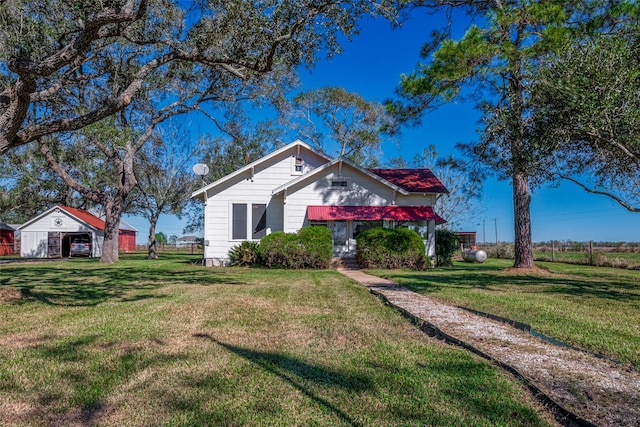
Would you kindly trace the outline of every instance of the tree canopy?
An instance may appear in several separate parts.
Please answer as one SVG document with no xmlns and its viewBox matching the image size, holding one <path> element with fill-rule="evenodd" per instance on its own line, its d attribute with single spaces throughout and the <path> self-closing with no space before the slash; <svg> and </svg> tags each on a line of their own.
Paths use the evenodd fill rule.
<svg viewBox="0 0 640 427">
<path fill-rule="evenodd" d="M 366 100 L 357 93 L 350 92 L 340 87 L 324 87 L 307 91 L 294 97 L 289 110 L 289 118 L 304 140 L 310 143 L 322 151 L 328 151 L 329 142 L 336 143 L 339 148 L 336 154 L 369 166 L 375 166 L 379 157 L 380 145 L 383 139 L 383 132 L 391 126 L 392 119 L 381 103 Z"/>
<path fill-rule="evenodd" d="M 636 31 L 633 35 L 621 34 L 602 34 L 569 46 L 560 53 L 543 62 L 537 73 L 532 93 L 533 115 L 532 138 L 553 149 L 554 154 L 546 170 L 548 179 L 565 179 L 574 182 L 589 192 L 609 197 L 630 211 L 640 212 L 640 40 Z"/>
<path fill-rule="evenodd" d="M 51 134 L 78 130 L 123 110 L 149 87 L 150 82 L 170 79 L 195 88 L 193 101 L 205 98 L 214 92 L 219 99 L 226 93 L 235 97 L 258 81 L 269 79 L 278 80 L 276 70 L 287 70 L 300 65 L 312 66 L 321 51 L 330 55 L 339 51 L 339 36 L 351 36 L 356 30 L 358 18 L 367 13 L 392 16 L 395 12 L 392 2 L 355 0 L 348 2 L 326 0 L 286 1 L 202 1 L 184 2 L 165 0 L 100 0 L 68 1 L 6 0 L 0 3 L 0 137 L 0 153 Z M 176 92 L 168 93 L 157 84 L 151 95 L 157 107 L 171 108 Z"/>
<path fill-rule="evenodd" d="M 35 141 L 49 166 L 72 188 L 83 197 L 101 205 L 107 214 L 102 261 L 117 261 L 117 226 L 128 196 L 138 183 L 134 168 L 136 156 L 155 133 L 158 125 L 173 116 L 199 111 L 223 129 L 226 114 L 242 102 L 279 104 L 284 91 L 292 82 L 291 73 L 299 66 L 312 67 L 320 54 L 332 55 L 340 50 L 339 38 L 357 33 L 357 21 L 365 14 L 383 15 L 392 18 L 397 12 L 395 2 L 354 0 L 347 2 L 331 0 L 293 2 L 274 0 L 260 1 L 96 0 L 70 1 L 5 0 L 0 3 L 0 155 Z M 96 151 L 95 166 L 113 172 L 103 185 L 95 187 L 72 176 L 73 162 L 81 159 L 66 155 L 85 143 L 82 149 Z"/>
<path fill-rule="evenodd" d="M 531 125 L 532 106 L 530 102 L 532 87 L 532 73 L 543 59 L 559 52 L 564 46 L 589 34 L 625 24 L 629 17 L 637 13 L 638 5 L 629 1 L 611 2 L 603 0 L 580 2 L 548 1 L 434 1 L 419 2 L 425 6 L 463 8 L 469 13 L 482 16 L 480 23 L 472 24 L 461 39 L 455 41 L 447 31 L 436 32 L 422 51 L 424 61 L 413 73 L 403 76 L 399 90 L 405 101 L 390 104 L 389 109 L 405 120 L 412 120 L 424 112 L 459 97 L 476 100 L 483 115 L 483 128 L 479 142 L 461 146 L 466 153 L 495 172 L 500 177 L 511 181 L 513 191 L 515 248 L 515 267 L 529 267 L 533 265 L 530 206 L 531 188 L 541 176 L 539 172 L 551 153 L 549 148 L 530 136 L 528 129 Z"/>
</svg>

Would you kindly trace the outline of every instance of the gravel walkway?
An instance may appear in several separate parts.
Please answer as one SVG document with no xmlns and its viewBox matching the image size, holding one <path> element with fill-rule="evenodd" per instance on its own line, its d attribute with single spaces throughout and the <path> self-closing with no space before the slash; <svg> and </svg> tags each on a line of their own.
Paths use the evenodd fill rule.
<svg viewBox="0 0 640 427">
<path fill-rule="evenodd" d="M 640 426 L 640 371 L 577 350 L 557 346 L 507 324 L 487 318 L 408 290 L 388 280 L 366 274 L 358 270 L 338 268 L 339 272 L 361 283 L 412 319 L 426 332 L 455 343 L 493 360 L 498 365 L 525 379 L 531 389 L 557 413 L 566 425 L 603 426 Z"/>
</svg>

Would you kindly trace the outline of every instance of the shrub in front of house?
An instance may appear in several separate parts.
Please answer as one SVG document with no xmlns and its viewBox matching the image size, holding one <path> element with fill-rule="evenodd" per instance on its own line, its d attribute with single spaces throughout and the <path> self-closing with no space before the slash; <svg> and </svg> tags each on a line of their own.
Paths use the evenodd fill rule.
<svg viewBox="0 0 640 427">
<path fill-rule="evenodd" d="M 428 260 L 425 256 L 425 247 L 422 239 L 419 234 L 412 230 L 402 227 L 394 229 L 378 228 L 370 228 L 360 233 L 357 238 L 357 253 L 358 263 L 361 268 L 375 268 L 390 269 L 403 268 L 415 270 L 422 270 L 428 267 Z"/>
<path fill-rule="evenodd" d="M 458 237 L 454 232 L 444 229 L 436 230 L 435 236 L 436 266 L 443 266 L 445 267 L 453 265 L 452 260 L 453 255 L 458 248 Z"/>
<path fill-rule="evenodd" d="M 277 231 L 267 235 L 261 239 L 258 251 L 263 265 L 270 268 L 278 267 L 283 268 L 299 268 L 298 261 L 302 256 L 302 249 L 298 242 L 297 235 L 290 233 L 286 233 L 282 231 Z"/>
<path fill-rule="evenodd" d="M 330 265 L 332 254 L 332 243 L 330 230 L 325 227 L 311 227 L 303 227 L 298 233 L 285 233 L 281 231 L 275 232 L 263 237 L 258 248 L 262 265 L 271 268 L 287 268 L 292 269 L 315 268 L 326 268 Z"/>
<path fill-rule="evenodd" d="M 307 268 L 328 268 L 331 262 L 333 254 L 331 232 L 329 228 L 322 226 L 308 226 L 301 229 L 297 234 L 301 244 L 305 246 Z"/>
<path fill-rule="evenodd" d="M 230 264 L 234 266 L 247 266 L 251 267 L 260 265 L 261 263 L 258 249 L 259 243 L 252 241 L 245 241 L 233 247 L 229 252 Z"/>
</svg>

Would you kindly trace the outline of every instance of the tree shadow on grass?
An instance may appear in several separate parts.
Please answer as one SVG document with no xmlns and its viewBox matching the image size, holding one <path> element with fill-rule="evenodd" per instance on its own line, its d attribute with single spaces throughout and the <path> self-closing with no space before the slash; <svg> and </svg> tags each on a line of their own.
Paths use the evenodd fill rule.
<svg viewBox="0 0 640 427">
<path fill-rule="evenodd" d="M 310 399 L 333 413 L 344 423 L 355 426 L 360 425 L 334 404 L 311 389 L 310 385 L 317 385 L 325 387 L 339 387 L 351 392 L 360 392 L 374 388 L 373 384 L 368 378 L 344 373 L 308 363 L 296 358 L 283 354 L 258 351 L 231 345 L 220 341 L 206 333 L 197 333 L 193 337 L 206 339 L 223 347 L 231 352 L 244 358 L 258 365 L 267 371 L 277 376 L 294 387 Z"/>
<path fill-rule="evenodd" d="M 34 380 L 37 388 L 18 386 L 11 391 L 15 394 L 29 394 L 37 404 L 29 411 L 22 414 L 21 419 L 35 425 L 96 425 L 96 419 L 103 415 L 109 398 L 121 385 L 126 384 L 139 373 L 150 368 L 161 370 L 165 366 L 187 358 L 184 354 L 168 354 L 141 346 L 132 347 L 117 343 L 105 343 L 99 334 L 89 334 L 80 336 L 52 339 L 35 345 L 27 350 L 29 356 L 34 362 L 41 361 L 42 366 L 50 371 L 52 377 L 47 380 Z M 36 381 L 52 381 L 60 382 L 58 386 L 51 387 Z M 16 371 L 18 376 L 23 374 Z"/>
<path fill-rule="evenodd" d="M 21 304 L 31 301 L 38 301 L 47 305 L 64 306 L 94 306 L 108 301 L 117 302 L 131 302 L 153 298 L 158 299 L 166 297 L 155 292 L 162 287 L 178 284 L 207 286 L 220 284 L 235 285 L 243 284 L 232 275 L 221 272 L 213 273 L 210 269 L 198 268 L 158 269 L 100 267 L 96 265 L 85 266 L 66 265 L 62 269 L 50 264 L 23 266 L 3 266 L 0 278 L 0 286 L 8 285 L 20 291 L 20 298 L 13 301 L 12 304 Z"/>
</svg>

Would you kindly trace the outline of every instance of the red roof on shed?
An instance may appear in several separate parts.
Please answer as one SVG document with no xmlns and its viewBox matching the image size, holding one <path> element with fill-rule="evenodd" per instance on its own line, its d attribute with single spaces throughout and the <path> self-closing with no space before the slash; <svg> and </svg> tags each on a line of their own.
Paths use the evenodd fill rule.
<svg viewBox="0 0 640 427">
<path fill-rule="evenodd" d="M 308 220 L 320 221 L 335 220 L 396 220 L 400 221 L 415 220 L 433 220 L 440 224 L 447 222 L 434 212 L 431 207 L 425 206 L 394 206 L 308 206 L 307 211 Z"/>
<path fill-rule="evenodd" d="M 81 209 L 68 207 L 64 206 L 59 207 L 82 221 L 88 224 L 97 229 L 101 230 L 105 230 L 105 222 L 99 218 L 87 211 Z"/>
<path fill-rule="evenodd" d="M 369 171 L 394 184 L 410 192 L 425 193 L 450 193 L 439 179 L 427 168 L 418 168 L 416 169 L 370 169 Z"/>
</svg>

